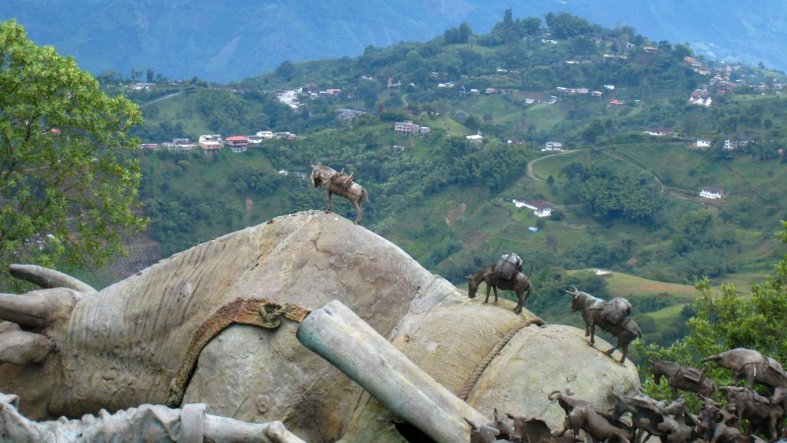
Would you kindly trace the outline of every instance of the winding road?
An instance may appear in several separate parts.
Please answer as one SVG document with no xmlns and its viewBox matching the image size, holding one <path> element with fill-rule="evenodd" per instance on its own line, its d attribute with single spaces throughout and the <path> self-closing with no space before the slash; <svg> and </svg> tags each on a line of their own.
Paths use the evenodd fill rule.
<svg viewBox="0 0 787 443">
<path fill-rule="evenodd" d="M 181 94 L 181 90 L 177 92 L 171 93 L 157 98 L 141 105 L 140 104 L 140 108 L 153 104 L 157 102 L 161 101 L 177 96 Z"/>
<path fill-rule="evenodd" d="M 629 164 L 637 169 L 647 171 L 653 178 L 660 188 L 661 193 L 665 194 L 672 198 L 691 201 L 701 204 L 704 207 L 716 214 L 719 214 L 719 208 L 698 197 L 692 192 L 669 186 L 664 184 L 658 175 L 651 169 L 639 163 L 602 148 L 601 152 L 606 155 Z M 545 159 L 557 156 L 570 154 L 587 150 L 588 148 L 563 151 L 543 156 L 531 161 L 527 165 L 526 174 L 529 179 L 540 182 L 545 182 L 546 180 L 537 176 L 534 171 L 534 165 L 538 162 Z"/>
<path fill-rule="evenodd" d="M 582 151 L 588 148 L 582 148 L 584 149 L 571 150 L 563 151 L 543 156 L 529 162 L 528 162 L 526 171 L 527 177 L 535 181 L 545 182 L 545 180 L 536 176 L 533 170 L 533 165 L 538 162 L 545 159 L 557 156 L 569 154 Z"/>
</svg>

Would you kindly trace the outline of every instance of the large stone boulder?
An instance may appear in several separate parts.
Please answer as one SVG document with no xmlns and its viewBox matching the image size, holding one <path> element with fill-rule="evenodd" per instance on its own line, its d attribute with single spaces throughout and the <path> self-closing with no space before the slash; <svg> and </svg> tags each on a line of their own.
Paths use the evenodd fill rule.
<svg viewBox="0 0 787 443">
<path fill-rule="evenodd" d="M 560 326 L 538 327 L 544 322 L 527 310 L 514 315 L 512 301 L 484 305 L 444 279 L 427 271 L 397 246 L 378 235 L 335 214 L 309 211 L 281 217 L 210 241 L 170 257 L 108 288 L 78 297 L 62 337 L 52 338 L 58 351 L 41 364 L 21 367 L 0 362 L 0 392 L 20 394 L 24 413 L 40 418 L 95 413 L 102 407 L 112 411 L 149 403 L 171 404 L 206 403 L 208 413 L 254 422 L 280 420 L 294 433 L 308 441 L 384 441 L 404 441 L 392 423 L 398 420 L 331 365 L 302 346 L 294 336 L 298 323 L 285 319 L 277 330 L 225 322 L 224 311 L 239 299 L 268 301 L 308 311 L 319 308 L 334 299 L 342 302 L 439 382 L 491 417 L 492 408 L 520 415 L 544 415 L 552 425 L 561 418 L 547 398 L 548 391 L 566 387 L 606 409 L 609 390 L 628 394 L 637 388 L 637 374 L 631 362 L 624 367 L 587 345 L 580 331 Z M 595 346 L 610 346 L 600 339 Z"/>
</svg>

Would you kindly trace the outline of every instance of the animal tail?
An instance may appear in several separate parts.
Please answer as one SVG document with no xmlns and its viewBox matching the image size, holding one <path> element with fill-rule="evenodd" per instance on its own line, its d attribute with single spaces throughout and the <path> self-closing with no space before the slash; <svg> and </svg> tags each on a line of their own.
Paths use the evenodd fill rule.
<svg viewBox="0 0 787 443">
<path fill-rule="evenodd" d="M 368 192 L 364 189 L 363 188 L 361 198 L 359 202 L 359 204 L 364 202 L 368 203 L 369 199 L 368 196 Z"/>
<path fill-rule="evenodd" d="M 702 359 L 701 362 L 714 361 L 716 361 L 720 359 L 721 358 L 721 354 L 716 354 Z"/>
</svg>

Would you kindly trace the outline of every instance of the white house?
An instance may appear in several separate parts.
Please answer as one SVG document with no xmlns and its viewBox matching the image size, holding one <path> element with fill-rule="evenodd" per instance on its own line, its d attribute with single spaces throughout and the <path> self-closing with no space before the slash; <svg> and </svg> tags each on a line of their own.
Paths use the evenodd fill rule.
<svg viewBox="0 0 787 443">
<path fill-rule="evenodd" d="M 715 187 L 704 187 L 700 190 L 699 194 L 701 197 L 709 199 L 722 199 L 725 195 L 723 189 Z"/>
<path fill-rule="evenodd" d="M 551 211 L 555 208 L 554 204 L 548 201 L 544 200 L 521 200 L 513 199 L 512 202 L 516 207 L 520 208 L 525 207 L 534 210 L 534 214 L 538 217 L 547 217 L 551 215 Z"/>
<path fill-rule="evenodd" d="M 664 136 L 671 135 L 672 131 L 671 130 L 667 128 L 655 127 L 649 127 L 645 129 L 644 133 L 649 135 L 652 136 Z"/>
<path fill-rule="evenodd" d="M 480 142 L 483 140 L 483 136 L 479 133 L 475 134 L 466 136 L 466 139 L 472 142 Z"/>
<path fill-rule="evenodd" d="M 545 147 L 543 149 L 542 147 L 542 152 L 545 151 L 561 151 L 563 150 L 563 146 L 561 142 L 549 141 L 545 143 Z"/>
<path fill-rule="evenodd" d="M 711 146 L 711 141 L 709 140 L 698 139 L 696 142 L 696 148 L 704 149 L 712 147 Z"/>
</svg>

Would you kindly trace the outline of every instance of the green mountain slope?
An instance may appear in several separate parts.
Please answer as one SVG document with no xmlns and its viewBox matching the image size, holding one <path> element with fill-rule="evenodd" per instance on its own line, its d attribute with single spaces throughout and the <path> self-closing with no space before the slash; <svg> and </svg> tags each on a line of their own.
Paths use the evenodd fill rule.
<svg viewBox="0 0 787 443">
<path fill-rule="evenodd" d="M 297 132 L 297 140 L 267 139 L 243 153 L 175 153 L 162 149 L 141 153 L 144 174 L 142 194 L 151 224 L 149 235 L 158 241 L 164 256 L 213 237 L 287 213 L 322 208 L 322 193 L 302 177 L 318 162 L 350 172 L 370 192 L 363 224 L 394 242 L 429 269 L 460 285 L 468 274 L 509 250 L 520 253 L 536 290 L 527 306 L 550 321 L 568 316 L 563 290 L 572 284 L 597 295 L 637 297 L 637 312 L 651 319 L 652 340 L 672 339 L 680 334 L 687 292 L 653 287 L 654 283 L 618 284 L 621 275 L 686 285 L 705 275 L 716 284 L 732 281 L 742 285 L 765 273 L 786 251 L 774 238 L 787 214 L 785 147 L 787 103 L 779 94 L 784 75 L 746 66 L 729 67 L 697 60 L 686 46 L 654 42 L 629 31 L 607 30 L 575 17 L 562 16 L 548 36 L 519 19 L 501 22 L 488 34 L 472 35 L 454 27 L 432 41 L 402 43 L 386 48 L 370 48 L 360 57 L 282 65 L 275 72 L 226 86 L 195 82 L 157 85 L 155 91 L 132 91 L 127 84 L 106 84 L 113 93 L 124 93 L 141 103 L 146 122 L 137 134 L 146 142 L 160 143 L 180 136 L 196 140 L 200 134 L 247 135 L 264 130 Z M 556 205 L 550 218 L 538 218 L 532 210 L 516 207 L 512 200 L 547 200 Z M 395 123 L 405 121 L 430 128 L 427 135 L 401 135 L 394 132 Z M 724 188 L 726 199 L 700 199 L 698 191 L 707 186 Z M 688 98 L 699 89 L 714 99 L 711 107 L 691 105 Z M 349 203 L 336 197 L 333 210 L 345 217 L 355 217 Z M 596 268 L 614 271 L 612 278 L 571 270 Z M 294 109 L 276 98 L 285 90 L 299 101 Z M 568 152 L 542 151 L 548 141 L 561 142 Z M 709 140 L 710 148 L 696 149 L 697 139 Z M 728 139 L 736 149 L 723 149 Z M 346 108 L 359 111 L 349 118 Z"/>
<path fill-rule="evenodd" d="M 112 70 L 126 76 L 133 69 L 145 74 L 146 69 L 177 79 L 194 77 L 223 82 L 251 77 L 272 70 L 286 60 L 299 61 L 358 55 L 369 45 L 384 47 L 403 41 L 424 41 L 435 37 L 444 29 L 467 22 L 479 33 L 488 32 L 505 9 L 511 8 L 516 16 L 544 17 L 549 12 L 569 12 L 608 27 L 632 26 L 657 41 L 687 42 L 708 59 L 762 63 L 771 68 L 787 70 L 787 57 L 780 44 L 787 39 L 787 3 L 728 0 L 636 1 L 620 0 L 588 1 L 522 0 L 510 2 L 467 0 L 457 2 L 398 0 L 339 1 L 335 0 L 315 2 L 296 0 L 270 2 L 183 0 L 162 2 L 75 0 L 27 0 L 14 2 L 0 2 L 0 19 L 15 18 L 25 26 L 34 42 L 56 46 L 61 53 L 74 56 L 82 67 L 97 74 Z"/>
</svg>

